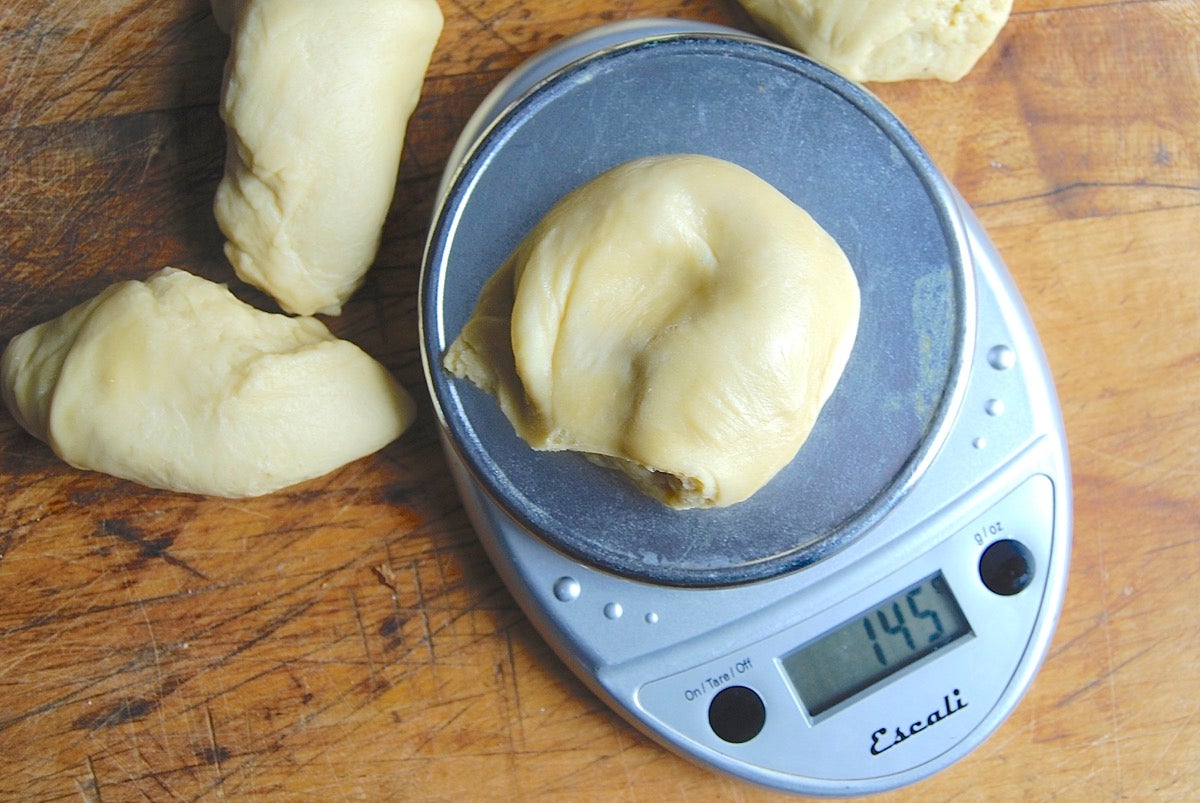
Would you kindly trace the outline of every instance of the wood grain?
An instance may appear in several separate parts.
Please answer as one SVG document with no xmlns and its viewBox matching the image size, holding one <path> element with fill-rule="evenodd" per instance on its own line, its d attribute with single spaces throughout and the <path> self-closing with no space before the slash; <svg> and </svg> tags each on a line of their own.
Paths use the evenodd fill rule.
<svg viewBox="0 0 1200 803">
<path fill-rule="evenodd" d="M 603 706 L 551 656 L 504 590 L 469 529 L 440 456 L 432 410 L 423 399 L 417 426 L 381 453 L 278 495 L 234 502 L 159 492 L 64 466 L 5 414 L 0 421 L 0 798 L 16 800 L 410 799 L 767 800 L 777 796 L 691 765 L 646 740 Z M 957 84 L 909 83 L 871 87 L 909 126 L 977 210 L 1026 298 L 1054 370 L 1071 444 L 1076 495 L 1075 546 L 1067 602 L 1050 656 L 1026 700 L 987 743 L 946 773 L 881 799 L 1200 799 L 1200 750 L 1193 735 L 1200 710 L 1200 645 L 1194 615 L 1200 565 L 1200 5 L 1193 0 L 1019 0 L 1001 38 L 969 76 Z M 10 0 L 0 12 L 0 266 L 0 337 L 5 340 L 125 278 L 143 278 L 167 263 L 232 282 L 210 208 L 226 145 L 216 109 L 227 42 L 211 19 L 207 0 Z M 491 87 L 524 58 L 563 37 L 616 18 L 671 15 L 754 28 L 735 2 L 523 2 L 443 1 L 446 22 L 409 135 L 395 201 L 377 266 L 332 329 L 365 347 L 423 397 L 415 312 L 419 263 L 434 190 L 458 131 Z M 235 292 L 265 307 L 270 302 L 233 281 Z"/>
</svg>

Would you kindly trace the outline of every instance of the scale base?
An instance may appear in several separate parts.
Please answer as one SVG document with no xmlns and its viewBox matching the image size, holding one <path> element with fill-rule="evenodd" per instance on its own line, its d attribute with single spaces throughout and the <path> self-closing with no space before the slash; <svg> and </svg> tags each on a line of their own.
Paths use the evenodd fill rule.
<svg viewBox="0 0 1200 803">
<path fill-rule="evenodd" d="M 982 742 L 1007 717 L 1030 684 L 1049 645 L 1065 591 L 1071 530 L 1070 476 L 1061 416 L 1043 351 L 1009 273 L 970 209 L 930 163 L 920 168 L 950 239 L 950 258 L 961 260 L 954 369 L 929 432 L 874 516 L 862 518 L 852 538 L 836 539 L 837 548 L 799 565 L 719 582 L 654 576 L 594 559 L 554 532 L 523 503 L 520 489 L 478 453 L 496 434 L 485 428 L 463 429 L 456 414 L 465 392 L 440 372 L 440 355 L 468 310 L 484 274 L 463 290 L 454 278 L 458 229 L 497 152 L 511 146 L 504 127 L 522 115 L 530 94 L 544 91 L 597 47 L 634 48 L 650 40 L 669 46 L 673 36 L 735 39 L 737 48 L 756 47 L 753 38 L 694 28 L 677 20 L 608 27 L 563 44 L 503 82 L 480 109 L 454 153 L 422 278 L 423 332 L 430 385 L 444 423 L 446 453 L 472 524 L 506 585 L 557 654 L 592 690 L 643 732 L 681 755 L 760 785 L 810 795 L 864 794 L 910 784 L 948 766 Z M 962 612 L 970 632 L 872 684 L 866 684 L 814 714 L 789 673 L 793 655 L 932 578 L 942 578 Z M 535 218 L 562 193 L 556 190 L 525 216 Z M 529 221 L 519 221 L 511 236 L 519 239 Z M 588 522 L 590 530 L 603 533 L 604 521 Z"/>
</svg>

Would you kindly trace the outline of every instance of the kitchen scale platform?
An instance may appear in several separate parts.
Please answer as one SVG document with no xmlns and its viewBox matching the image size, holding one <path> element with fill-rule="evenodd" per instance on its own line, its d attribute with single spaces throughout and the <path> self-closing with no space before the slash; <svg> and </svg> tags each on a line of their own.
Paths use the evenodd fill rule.
<svg viewBox="0 0 1200 803">
<path fill-rule="evenodd" d="M 1071 522 L 1069 467 L 1058 401 L 1036 333 L 1003 263 L 968 207 L 897 118 L 867 91 L 786 48 L 734 31 L 675 19 L 607 25 L 566 41 L 527 62 L 496 88 L 468 124 L 449 162 L 426 252 L 420 302 L 423 358 L 450 465 L 472 523 L 508 588 L 558 655 L 606 702 L 652 738 L 695 761 L 761 785 L 812 795 L 857 795 L 909 784 L 948 766 L 984 740 L 1016 706 L 1047 651 L 1066 588 Z M 748 501 L 718 510 L 672 511 L 577 454 L 535 452 L 518 437 L 492 397 L 443 370 L 442 356 L 471 314 L 483 284 L 557 199 L 607 169 L 639 156 L 698 152 L 742 164 L 786 193 L 837 239 L 855 270 L 863 298 L 858 338 L 842 380 L 794 461 Z"/>
</svg>

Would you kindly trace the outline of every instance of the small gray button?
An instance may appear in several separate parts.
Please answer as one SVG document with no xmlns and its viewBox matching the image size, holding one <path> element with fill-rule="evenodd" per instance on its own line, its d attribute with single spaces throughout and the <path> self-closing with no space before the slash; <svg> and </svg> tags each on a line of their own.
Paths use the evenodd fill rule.
<svg viewBox="0 0 1200 803">
<path fill-rule="evenodd" d="M 578 598 L 581 592 L 581 587 L 579 582 L 573 578 L 568 576 L 563 576 L 556 581 L 553 587 L 553 592 L 555 597 L 562 602 L 569 602 Z"/>
<path fill-rule="evenodd" d="M 996 345 L 988 353 L 988 362 L 995 370 L 1006 370 L 1014 366 L 1016 361 L 1016 355 L 1012 348 L 1006 345 Z"/>
</svg>

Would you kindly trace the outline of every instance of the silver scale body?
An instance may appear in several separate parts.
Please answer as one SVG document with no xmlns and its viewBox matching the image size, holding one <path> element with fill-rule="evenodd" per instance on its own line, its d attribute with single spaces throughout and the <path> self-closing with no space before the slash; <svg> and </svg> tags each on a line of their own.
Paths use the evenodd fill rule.
<svg viewBox="0 0 1200 803">
<path fill-rule="evenodd" d="M 698 762 L 764 786 L 811 795 L 850 795 L 886 790 L 920 780 L 960 759 L 1004 722 L 1032 681 L 1050 643 L 1065 591 L 1071 531 L 1070 469 L 1057 399 L 1037 334 L 1003 263 L 970 209 L 882 107 L 862 90 L 781 48 L 729 29 L 675 20 L 648 20 L 604 26 L 559 44 L 520 67 L 496 88 L 470 120 L 450 159 L 422 273 L 421 307 L 423 354 L 449 463 L 471 520 L 496 568 L 527 615 L 565 663 L 616 711 L 658 742 Z M 603 543 L 605 526 L 629 529 L 612 507 L 579 510 L 579 526 L 600 533 L 581 547 L 554 531 L 575 527 L 572 509 L 561 520 L 519 489 L 521 466 L 507 473 L 503 448 L 489 445 L 515 438 L 493 419 L 478 420 L 489 401 L 444 372 L 439 358 L 462 324 L 464 302 L 500 263 L 469 266 L 471 288 L 455 288 L 455 241 L 470 235 L 468 205 L 485 203 L 474 189 L 504 148 L 521 148 L 520 131 L 545 110 L 535 100 L 562 84 L 568 94 L 584 84 L 615 80 L 664 47 L 742 75 L 742 57 L 784 64 L 782 81 L 811 81 L 834 89 L 884 123 L 940 206 L 949 247 L 963 261 L 954 292 L 952 367 L 918 443 L 868 501 L 850 500 L 855 516 L 795 554 L 677 575 L 652 551 L 642 555 L 647 573 L 620 555 L 590 554 L 591 543 Z M 782 668 L 782 657 L 936 571 L 944 574 L 973 633 L 815 717 L 809 715 Z M 713 732 L 708 708 L 723 688 L 751 688 L 767 712 L 754 738 L 734 744 Z M 980 579 L 980 555 L 1001 539 L 1017 539 L 1031 555 L 1032 583 L 1017 595 L 999 596 Z M 587 152 L 615 152 L 579 169 L 593 174 L 609 163 L 664 146 L 639 135 L 635 121 L 619 148 L 601 140 Z M 553 188 L 497 235 L 500 258 L 560 194 Z M 532 455 L 538 477 L 558 469 L 558 456 Z M 576 132 L 560 132 L 574 142 L 595 128 L 584 114 Z M 705 150 L 705 132 L 685 134 L 695 152 Z M 609 71 L 589 75 L 587 62 L 608 58 Z M 750 522 L 751 533 L 777 512 L 768 510 Z"/>
</svg>

